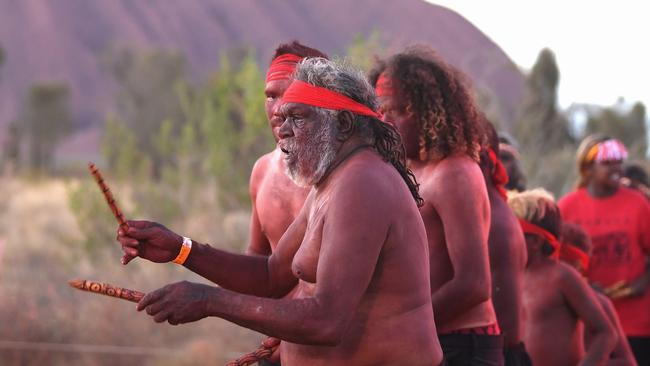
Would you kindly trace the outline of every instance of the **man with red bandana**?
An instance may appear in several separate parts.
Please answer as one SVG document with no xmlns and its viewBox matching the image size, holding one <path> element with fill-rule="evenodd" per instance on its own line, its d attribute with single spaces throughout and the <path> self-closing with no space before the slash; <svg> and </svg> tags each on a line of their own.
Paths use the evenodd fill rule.
<svg viewBox="0 0 650 366">
<path fill-rule="evenodd" d="M 249 189 L 252 202 L 252 212 L 250 228 L 250 238 L 247 253 L 252 254 L 269 255 L 277 245 L 279 239 L 297 216 L 309 191 L 307 188 L 297 186 L 285 175 L 286 165 L 281 151 L 277 147 L 273 151 L 259 158 L 252 170 Z M 278 130 L 283 122 L 275 114 L 279 102 L 290 83 L 297 63 L 306 57 L 320 57 L 327 58 L 327 56 L 318 50 L 303 45 L 295 41 L 288 44 L 282 44 L 276 50 L 266 76 L 265 97 L 265 109 L 274 138 L 279 141 Z"/>
<path fill-rule="evenodd" d="M 278 147 L 259 158 L 252 169 L 249 188 L 252 204 L 252 211 L 247 252 L 251 254 L 268 255 L 272 252 L 282 235 L 297 216 L 309 191 L 307 188 L 297 186 L 285 175 L 286 165 L 282 154 Z M 265 94 L 265 110 L 275 141 L 279 140 L 278 131 L 282 121 L 275 115 L 279 102 L 292 80 L 292 76 L 298 62 L 307 57 L 319 57 L 328 58 L 325 54 L 318 50 L 303 45 L 296 41 L 291 43 L 281 44 L 276 50 L 266 75 Z M 122 261 L 125 265 L 135 257 L 132 251 L 127 250 Z M 118 236 L 122 233 L 118 229 Z"/>
<path fill-rule="evenodd" d="M 534 365 L 572 366 L 577 365 L 601 365 L 606 361 L 616 342 L 615 333 L 589 286 L 574 269 L 558 260 L 560 246 L 557 238 L 560 233 L 561 223 L 560 212 L 550 193 L 542 189 L 537 189 L 510 195 L 508 203 L 519 220 L 525 236 L 528 254 L 527 266 L 524 278 L 524 288 L 522 301 L 526 316 L 526 325 L 523 338 L 528 352 Z M 593 335 L 592 341 L 585 351 L 583 343 L 583 323 L 585 331 Z"/>
<path fill-rule="evenodd" d="M 500 146 L 497 133 L 493 125 L 483 117 L 488 146 L 481 153 L 480 165 L 484 176 L 491 209 L 491 222 L 488 240 L 491 273 L 492 277 L 492 299 L 500 328 L 504 338 L 504 357 L 506 366 L 524 366 L 531 365 L 531 360 L 527 353 L 523 342 L 524 322 L 524 314 L 521 301 L 523 288 L 524 272 L 526 267 L 527 255 L 525 240 L 518 221 L 508 205 L 505 185 L 509 179 L 505 168 L 499 159 L 500 151 Z"/>
<path fill-rule="evenodd" d="M 621 165 L 628 155 L 625 147 L 620 141 L 608 137 L 592 135 L 586 138 L 578 149 L 577 158 L 579 173 L 578 189 L 562 198 L 559 203 L 564 220 L 580 225 L 590 236 L 593 246 L 593 254 L 586 274 L 589 281 L 611 298 L 619 316 L 623 328 L 639 365 L 650 365 L 650 268 L 650 203 L 640 192 L 621 186 L 622 169 Z"/>
<path fill-rule="evenodd" d="M 286 165 L 283 155 L 277 146 L 274 150 L 259 158 L 252 169 L 249 185 L 249 191 L 252 203 L 251 220 L 249 230 L 248 254 L 270 255 L 277 245 L 280 238 L 297 216 L 307 196 L 309 189 L 295 185 L 285 173 Z M 294 72 L 298 62 L 307 57 L 319 57 L 328 58 L 325 54 L 318 50 L 303 45 L 297 41 L 279 45 L 275 52 L 266 74 L 265 95 L 265 110 L 275 141 L 279 140 L 278 131 L 282 122 L 276 114 L 278 105 L 284 93 L 292 81 Z M 134 256 L 130 255 L 130 251 L 126 251 L 124 256 L 123 263 L 128 263 Z M 262 360 L 263 364 L 268 361 Z"/>
<path fill-rule="evenodd" d="M 380 62 L 371 73 L 370 80 L 376 87 L 385 123 L 396 126 L 402 136 L 408 161 L 420 184 L 420 191 L 425 204 L 419 209 L 427 231 L 429 251 L 432 305 L 446 361 L 451 365 L 503 365 L 503 343 L 491 297 L 491 278 L 487 244 L 490 225 L 490 205 L 483 175 L 478 164 L 480 151 L 483 144 L 483 133 L 478 115 L 470 94 L 462 82 L 459 73 L 439 59 L 430 48 L 416 47 L 394 56 L 384 62 Z"/>
<path fill-rule="evenodd" d="M 391 126 L 380 122 L 373 90 L 360 72 L 322 58 L 308 58 L 296 68 L 295 79 L 285 93 L 278 114 L 283 122 L 278 130 L 279 146 L 283 153 L 289 177 L 298 185 L 312 188 L 298 216 L 281 237 L 270 256 L 231 254 L 182 237 L 159 224 L 143 221 L 128 221 L 129 230 L 119 237 L 124 250 L 155 262 L 174 261 L 217 283 L 220 287 L 184 282 L 169 285 L 146 295 L 137 306 L 159 322 L 187 323 L 211 316 L 219 317 L 283 340 L 280 351 L 282 365 L 439 365 L 443 360 L 436 333 L 431 303 L 426 232 L 417 208 L 422 203 L 413 174 L 408 170 L 399 133 Z M 286 294 L 295 288 L 294 295 L 287 299 Z"/>
</svg>

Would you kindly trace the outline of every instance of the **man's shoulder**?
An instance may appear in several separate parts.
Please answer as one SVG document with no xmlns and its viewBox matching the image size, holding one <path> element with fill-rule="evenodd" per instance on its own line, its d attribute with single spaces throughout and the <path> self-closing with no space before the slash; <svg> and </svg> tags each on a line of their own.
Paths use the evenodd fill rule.
<svg viewBox="0 0 650 366">
<path fill-rule="evenodd" d="M 251 174 L 251 183 L 255 183 L 262 179 L 273 170 L 271 169 L 274 164 L 279 164 L 282 157 L 278 155 L 279 153 L 277 149 L 263 155 L 257 159 L 252 169 Z"/>
<path fill-rule="evenodd" d="M 568 286 L 582 285 L 586 285 L 586 280 L 582 276 L 575 268 L 568 264 L 562 261 L 558 260 L 555 267 L 555 271 L 558 277 L 562 283 Z"/>
<path fill-rule="evenodd" d="M 637 190 L 623 186 L 622 185 L 619 189 L 620 195 L 626 199 L 638 204 L 638 205 L 643 206 L 649 205 L 648 201 L 645 195 Z"/>
<path fill-rule="evenodd" d="M 446 158 L 432 166 L 423 170 L 420 183 L 421 183 L 422 194 L 425 199 L 434 199 L 439 196 L 441 200 L 453 197 L 460 199 L 468 198 L 473 200 L 478 193 L 488 203 L 487 189 L 485 183 L 485 179 L 479 166 L 475 161 L 465 155 L 460 155 L 456 154 Z"/>
<path fill-rule="evenodd" d="M 276 154 L 276 150 L 267 153 L 258 158 L 255 163 L 253 167 L 253 172 L 262 172 L 267 169 L 267 167 L 272 164 L 271 163 Z"/>
<path fill-rule="evenodd" d="M 497 234 L 507 236 L 508 239 L 513 235 L 521 235 L 522 231 L 519 222 L 517 218 L 504 200 L 499 201 L 491 205 L 492 212 L 491 217 L 491 232 L 493 231 Z"/>
<path fill-rule="evenodd" d="M 472 171 L 477 170 L 481 172 L 478 164 L 476 161 L 465 154 L 456 153 L 449 156 L 441 160 L 436 163 L 436 170 L 440 172 L 467 170 Z"/>
<path fill-rule="evenodd" d="M 388 198 L 398 196 L 401 189 L 396 188 L 406 184 L 395 168 L 391 164 L 384 161 L 379 157 L 366 156 L 361 160 L 348 166 L 334 179 L 338 180 L 332 184 L 332 197 L 336 199 L 339 195 L 344 200 L 351 196 L 379 201 L 387 201 Z"/>
</svg>

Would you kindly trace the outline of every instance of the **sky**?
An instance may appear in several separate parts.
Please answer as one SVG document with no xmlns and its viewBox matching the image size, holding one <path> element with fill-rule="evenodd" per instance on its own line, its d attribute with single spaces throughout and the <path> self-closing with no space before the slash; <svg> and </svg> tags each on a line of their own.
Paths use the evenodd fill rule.
<svg viewBox="0 0 650 366">
<path fill-rule="evenodd" d="M 573 103 L 587 103 L 608 106 L 615 105 L 621 96 L 627 104 L 640 101 L 650 108 L 650 2 L 623 0 L 618 1 L 552 0 L 540 1 L 522 0 L 518 1 L 504 0 L 431 0 L 430 2 L 452 9 L 466 18 L 502 48 L 516 64 L 526 71 L 532 68 L 539 51 L 546 47 L 554 51 L 560 72 L 559 103 L 562 108 L 567 108 Z"/>
</svg>

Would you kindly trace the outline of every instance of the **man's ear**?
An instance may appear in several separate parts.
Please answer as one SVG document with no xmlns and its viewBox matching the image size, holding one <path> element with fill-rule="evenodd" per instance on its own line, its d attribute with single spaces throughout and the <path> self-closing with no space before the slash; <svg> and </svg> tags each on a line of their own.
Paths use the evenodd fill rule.
<svg viewBox="0 0 650 366">
<path fill-rule="evenodd" d="M 350 111 L 344 110 L 339 112 L 337 116 L 338 130 L 339 133 L 337 139 L 340 141 L 345 141 L 351 137 L 354 133 L 355 127 L 354 119 L 354 115 Z"/>
</svg>

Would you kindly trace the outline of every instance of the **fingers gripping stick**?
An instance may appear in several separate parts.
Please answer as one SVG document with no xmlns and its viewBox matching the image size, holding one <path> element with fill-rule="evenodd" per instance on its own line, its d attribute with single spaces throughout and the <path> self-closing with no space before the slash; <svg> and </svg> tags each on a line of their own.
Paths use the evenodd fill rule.
<svg viewBox="0 0 650 366">
<path fill-rule="evenodd" d="M 120 226 L 120 228 L 126 232 L 128 230 L 128 226 L 121 211 L 117 205 L 110 190 L 108 186 L 104 180 L 100 172 L 93 162 L 88 163 L 88 169 L 93 176 L 104 196 L 113 214 L 117 220 Z"/>
</svg>

